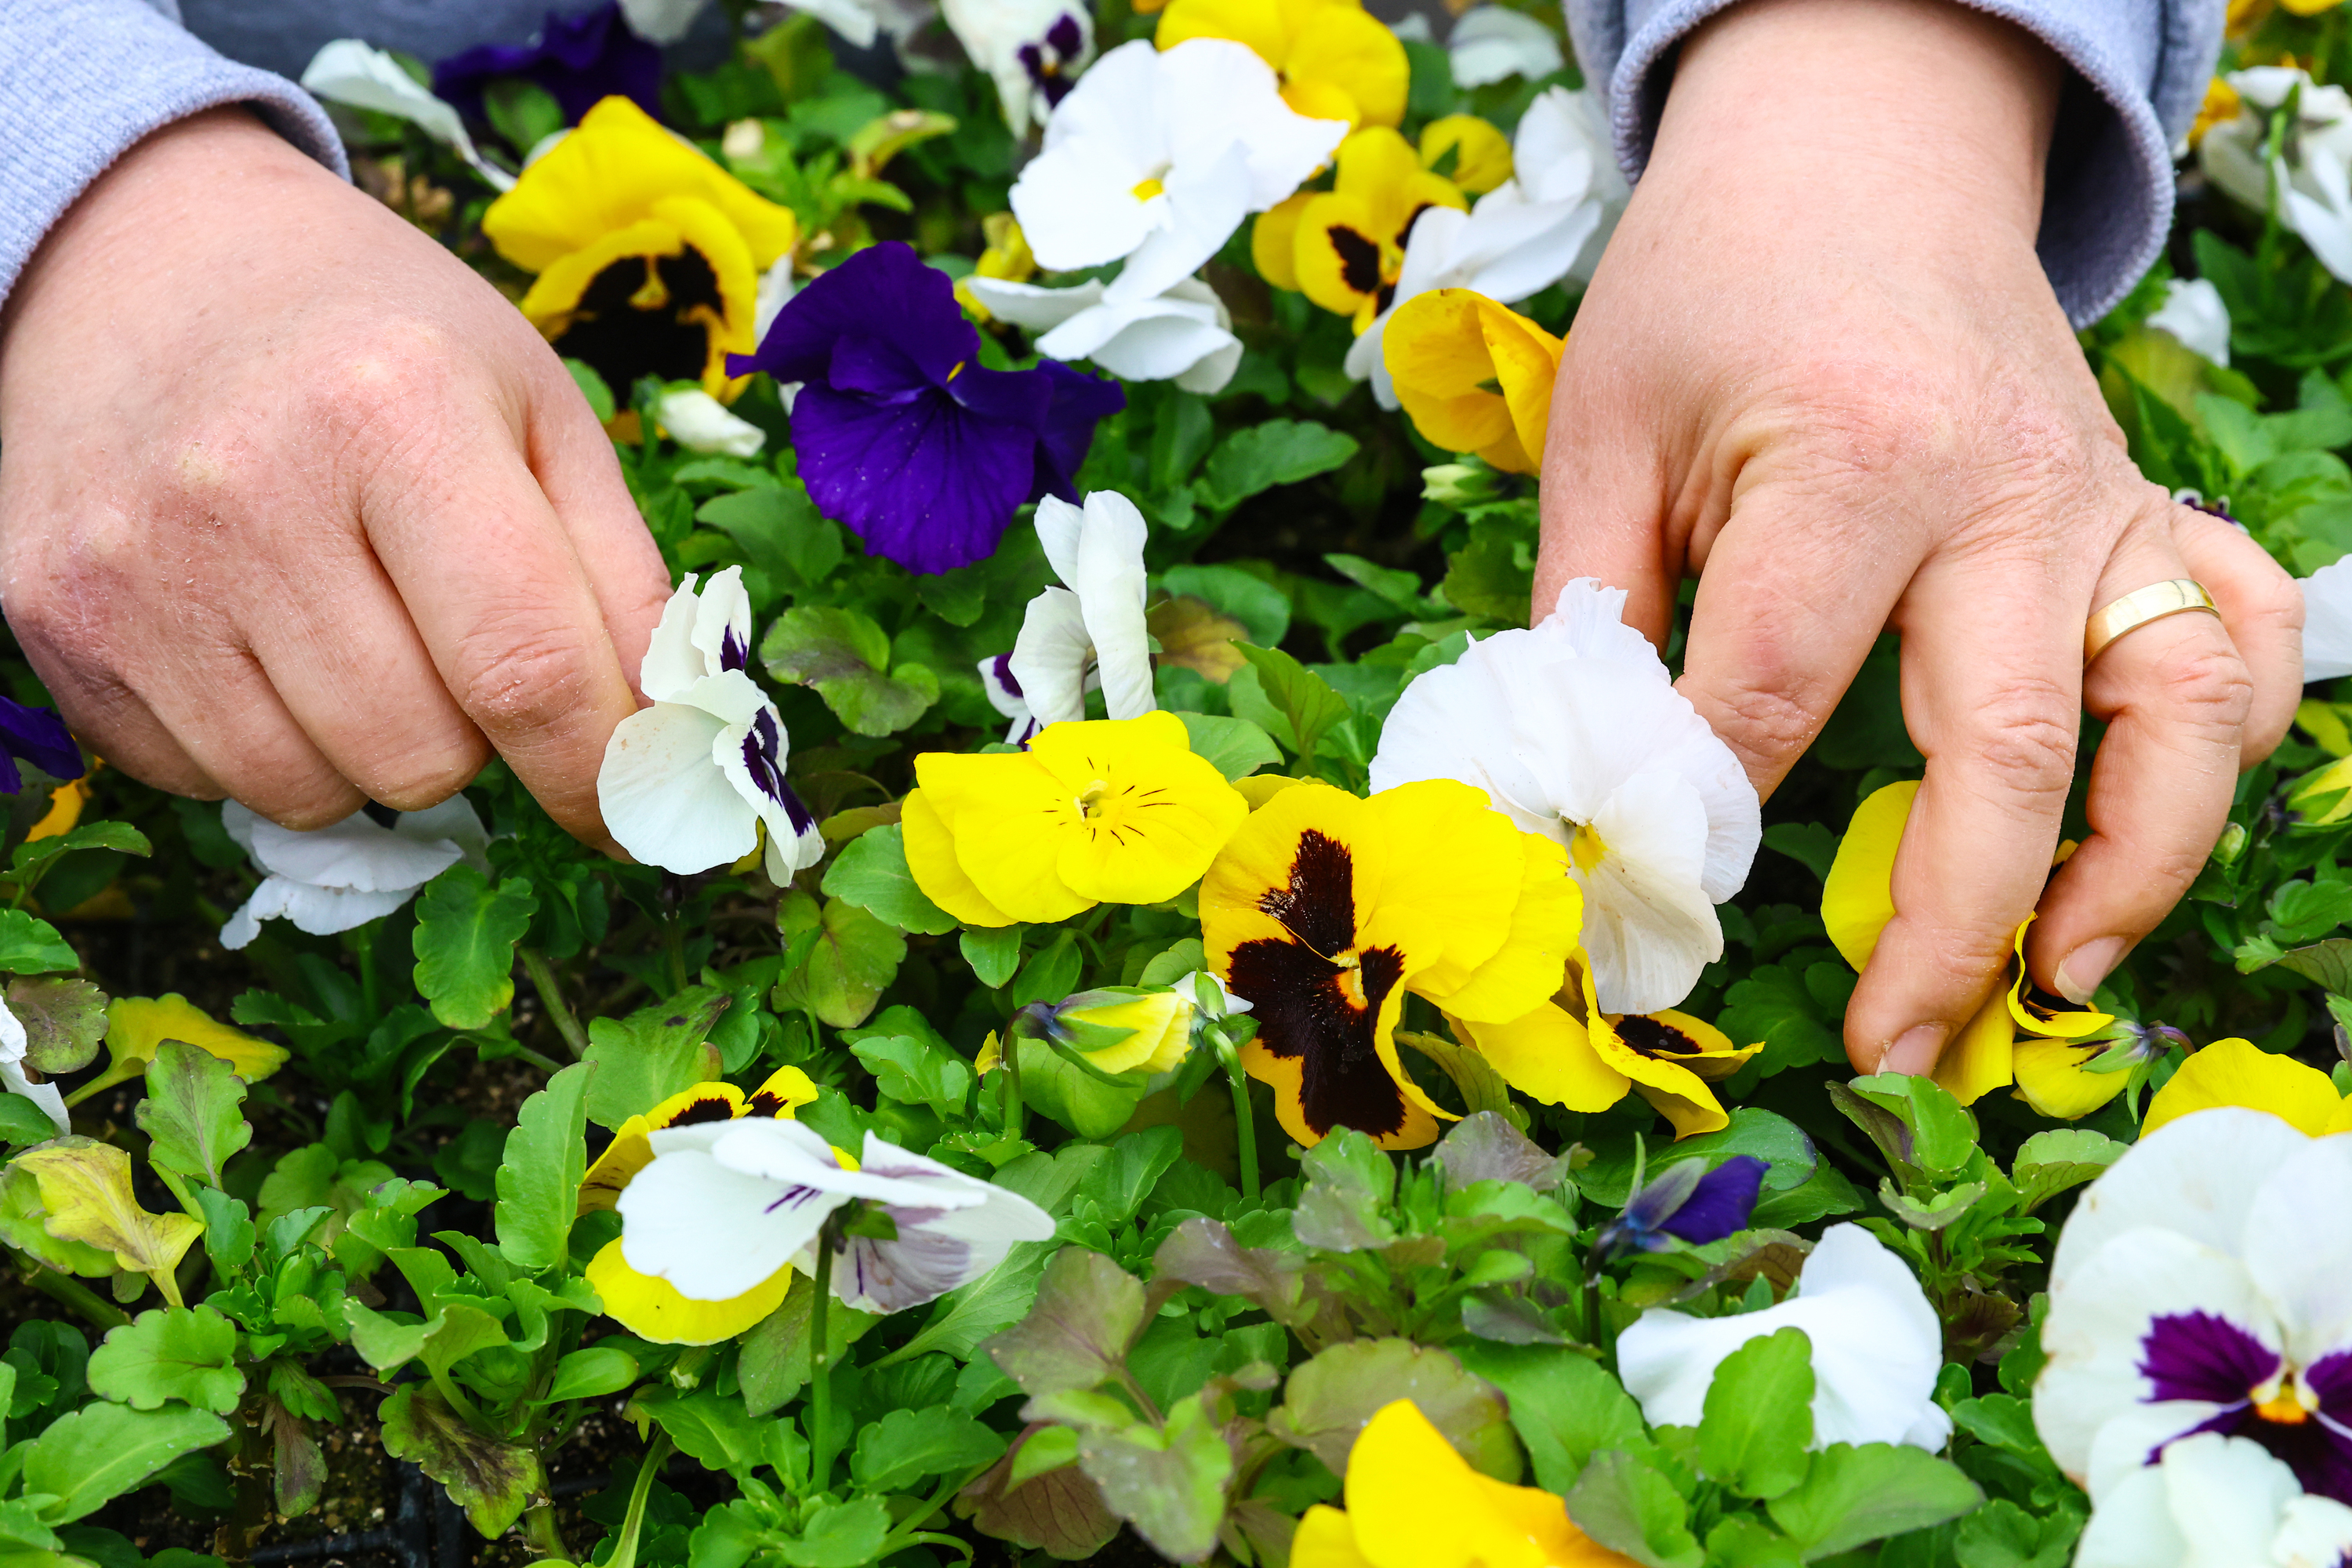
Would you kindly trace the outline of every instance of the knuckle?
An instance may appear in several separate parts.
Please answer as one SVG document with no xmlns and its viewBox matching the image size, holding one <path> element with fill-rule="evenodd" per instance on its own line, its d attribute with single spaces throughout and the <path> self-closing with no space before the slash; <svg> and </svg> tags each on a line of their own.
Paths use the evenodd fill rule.
<svg viewBox="0 0 2352 1568">
<path fill-rule="evenodd" d="M 309 831 L 331 826 L 352 815 L 364 804 L 364 797 L 355 786 L 324 768 L 312 768 L 299 777 L 278 777 L 265 786 L 231 790 L 245 805 L 291 831 Z"/>
<path fill-rule="evenodd" d="M 2009 794 L 2037 797 L 2065 795 L 2073 780 L 2077 736 L 2073 696 L 2053 681 L 2038 677 L 2019 677 L 2003 683 L 1984 700 L 1975 716 L 1975 724 L 1953 760 L 1972 761 L 1997 789 Z"/>
<path fill-rule="evenodd" d="M 2159 710 L 2170 720 L 2203 730 L 2234 731 L 2243 725 L 2252 702 L 2252 682 L 2243 661 L 2228 646 L 2214 646 L 2201 641 L 2168 649 L 2159 656 L 2150 677 Z"/>
<path fill-rule="evenodd" d="M 462 710 L 494 738 L 555 728 L 583 709 L 591 696 L 588 650 L 583 638 L 567 627 L 548 626 L 537 616 L 526 626 L 519 615 L 489 620 L 461 637 L 454 653 L 462 673 L 453 691 Z"/>
<path fill-rule="evenodd" d="M 1751 669 L 1708 694 L 1709 721 L 1751 771 L 1775 777 L 1811 743 L 1823 720 L 1802 699 L 1769 679 L 1762 669 Z"/>
</svg>

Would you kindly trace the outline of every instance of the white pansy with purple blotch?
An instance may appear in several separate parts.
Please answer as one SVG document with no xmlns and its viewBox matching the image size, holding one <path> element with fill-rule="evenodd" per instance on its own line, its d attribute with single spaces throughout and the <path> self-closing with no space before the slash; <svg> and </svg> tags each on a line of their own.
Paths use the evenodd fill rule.
<svg viewBox="0 0 2352 1568">
<path fill-rule="evenodd" d="M 2102 1505 L 2185 1436 L 2208 1433 L 2249 1440 L 2285 1465 L 2304 1491 L 2352 1506 L 2352 1134 L 2314 1139 L 2268 1113 L 2227 1106 L 2188 1115 L 2150 1133 L 2089 1187 L 2067 1223 L 2053 1260 L 2050 1309 L 2040 1339 L 2049 1359 L 2034 1391 L 2034 1421 L 2053 1458 Z"/>
<path fill-rule="evenodd" d="M 1086 718 L 1086 692 L 1100 688 L 1110 719 L 1130 719 L 1156 710 L 1150 639 L 1146 622 L 1147 577 L 1142 552 L 1149 527 L 1133 503 L 1113 490 L 1088 494 L 1082 509 L 1048 495 L 1038 502 L 1034 525 L 1052 569 L 1066 586 L 1049 586 L 1030 603 L 1013 652 L 980 662 L 979 671 L 992 703 L 1012 722 L 1006 740 L 1022 744 L 1047 724 Z"/>
<path fill-rule="evenodd" d="M 2073 1568 L 2342 1568 L 2352 1560 L 2352 1508 L 2304 1491 L 2294 1471 L 2252 1440 L 2208 1432 L 2168 1444 L 2158 1465 L 2136 1469 L 2110 1489 L 2083 1532 Z"/>
<path fill-rule="evenodd" d="M 795 1121 L 748 1117 L 738 1121 L 657 1129 L 647 1136 L 655 1157 L 619 1196 L 623 1255 L 633 1269 L 663 1279 L 691 1300 L 727 1300 L 754 1287 L 787 1262 L 812 1273 L 824 1223 L 845 1205 L 861 1202 L 888 1219 L 896 1236 L 846 1235 L 835 1249 L 831 1281 L 835 1296 L 860 1310 L 887 1313 L 923 1304 L 996 1267 L 1016 1241 L 1045 1241 L 1055 1232 L 1052 1219 L 1026 1199 L 867 1133 L 857 1167 L 851 1170 L 816 1131 Z"/>
<path fill-rule="evenodd" d="M 824 845 L 814 818 L 784 780 L 789 739 L 776 710 L 749 676 L 751 610 L 738 566 L 715 574 L 699 589 L 691 574 L 670 599 L 641 667 L 640 685 L 654 705 L 625 719 L 609 742 L 598 780 L 599 801 L 608 831 L 624 849 L 643 863 L 687 875 L 737 861 L 758 847 L 765 826 L 767 874 L 780 884 L 822 858 Z"/>
</svg>

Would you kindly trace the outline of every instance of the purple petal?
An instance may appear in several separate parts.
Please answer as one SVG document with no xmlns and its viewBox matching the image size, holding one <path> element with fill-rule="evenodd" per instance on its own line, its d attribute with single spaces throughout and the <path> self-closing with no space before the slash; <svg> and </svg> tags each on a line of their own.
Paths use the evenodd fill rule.
<svg viewBox="0 0 2352 1568">
<path fill-rule="evenodd" d="M 51 710 L 30 707 L 0 696 L 0 748 L 6 754 L 0 759 L 0 793 L 14 795 L 23 788 L 23 780 L 15 760 L 28 762 L 59 783 L 82 777 L 86 768 L 81 754 L 60 717 Z"/>
<path fill-rule="evenodd" d="M 801 477 L 820 510 L 856 531 L 869 552 L 921 573 L 940 573 L 990 555 L 1028 490 L 1037 440 L 1030 430 L 971 416 L 941 393 L 927 393 L 903 405 L 880 405 L 811 382 L 799 395 L 792 419 Z"/>
<path fill-rule="evenodd" d="M 1045 418 L 1030 500 L 1051 494 L 1074 502 L 1078 499 L 1074 484 L 1076 473 L 1083 465 L 1098 421 L 1125 408 L 1125 394 L 1116 381 L 1097 379 L 1055 361 L 1044 361 L 1037 369 L 1052 378 L 1053 396 Z"/>
<path fill-rule="evenodd" d="M 2152 1401 L 2189 1400 L 2225 1405 L 2247 1402 L 2252 1390 L 2277 1373 L 2282 1357 L 2246 1330 L 2217 1314 L 2196 1311 L 2152 1317 L 2142 1342 L 2141 1373 L 2150 1380 Z"/>
<path fill-rule="evenodd" d="M 1768 1163 L 1755 1156 L 1736 1156 L 1702 1176 L 1687 1198 L 1657 1227 L 1696 1246 L 1727 1237 L 1746 1226 L 1756 1204 Z"/>
<path fill-rule="evenodd" d="M 931 385 L 945 385 L 958 366 L 977 360 L 978 335 L 955 301 L 952 283 L 944 273 L 928 266 L 904 242 L 887 242 L 862 250 L 810 281 L 781 310 L 754 354 L 729 356 L 730 375 L 764 370 L 781 383 L 826 381 L 838 342 L 845 337 L 872 338 L 894 346 Z"/>
<path fill-rule="evenodd" d="M 889 342 L 870 337 L 845 336 L 836 340 L 825 380 L 833 389 L 883 403 L 903 403 L 924 392 L 937 390 L 936 383 L 923 375 L 920 368 Z"/>
<path fill-rule="evenodd" d="M 536 40 L 525 45 L 488 44 L 451 56 L 435 66 L 433 92 L 475 121 L 485 121 L 484 90 L 496 79 L 521 76 L 551 94 L 569 123 L 575 124 L 597 102 L 609 96 L 626 96 L 653 117 L 660 119 L 661 50 L 629 29 L 615 0 L 592 11 L 570 16 L 551 11 Z"/>
<path fill-rule="evenodd" d="M 1040 368 L 1021 372 L 999 372 L 973 366 L 965 369 L 946 384 L 946 390 L 962 408 L 983 417 L 1021 426 L 1034 435 L 1046 430 L 1055 394 L 1055 383 Z"/>
</svg>

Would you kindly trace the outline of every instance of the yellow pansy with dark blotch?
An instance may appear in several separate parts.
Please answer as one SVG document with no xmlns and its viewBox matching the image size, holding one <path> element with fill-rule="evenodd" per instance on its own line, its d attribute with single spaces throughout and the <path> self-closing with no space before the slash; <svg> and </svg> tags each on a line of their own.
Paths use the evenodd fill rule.
<svg viewBox="0 0 2352 1568">
<path fill-rule="evenodd" d="M 1531 475 L 1538 470 L 1549 420 L 1551 395 L 1565 342 L 1492 300 L 1468 289 L 1442 289 L 1416 295 L 1396 310 L 1383 333 L 1381 349 L 1399 402 L 1425 439 L 1449 451 L 1476 453 L 1494 468 Z"/>
<path fill-rule="evenodd" d="M 642 1339 L 660 1343 L 707 1344 L 735 1337 L 762 1321 L 782 1301 L 793 1270 L 787 1264 L 749 1292 L 722 1301 L 687 1299 L 666 1279 L 640 1273 L 627 1263 L 618 1238 L 602 1247 L 584 1271 L 608 1314 Z M 817 1098 L 816 1087 L 799 1068 L 783 1067 L 749 1094 L 730 1083 L 698 1083 L 626 1120 L 582 1181 L 576 1213 L 615 1208 L 621 1191 L 655 1159 L 648 1135 L 658 1129 L 757 1116 L 788 1118 Z"/>
<path fill-rule="evenodd" d="M 1231 38 L 1247 46 L 1277 72 L 1283 98 L 1294 111 L 1312 119 L 1344 120 L 1350 125 L 1397 126 L 1404 115 L 1410 83 L 1410 64 L 1402 43 L 1388 26 L 1366 12 L 1359 0 L 1170 0 L 1155 32 L 1155 46 L 1164 50 L 1194 37 Z"/>
<path fill-rule="evenodd" d="M 1210 969 L 1251 1006 L 1259 1030 L 1242 1054 L 1246 1071 L 1274 1088 L 1280 1124 L 1302 1144 L 1314 1144 L 1338 1126 L 1354 1128 L 1395 1150 L 1429 1144 L 1447 1112 L 1417 1087 L 1400 1059 L 1393 1037 L 1406 993 L 1421 994 L 1452 1014 L 1495 1021 L 1521 1016 L 1558 990 L 1580 923 L 1581 900 L 1556 843 L 1518 830 L 1477 790 L 1452 780 L 1404 784 L 1365 800 L 1322 784 L 1300 783 L 1268 797 L 1229 840 L 1202 882 L 1200 907 Z"/>
<path fill-rule="evenodd" d="M 763 272 L 792 251 L 799 235 L 793 213 L 760 196 L 623 97 L 599 102 L 570 134 L 534 162 L 485 213 L 482 230 L 505 258 L 538 276 L 520 307 L 559 353 L 591 364 L 623 399 L 640 376 L 697 382 L 715 395 L 729 391 L 725 355 L 753 351 L 758 286 Z"/>
<path fill-rule="evenodd" d="M 1391 301 L 1412 225 L 1423 210 L 1441 205 L 1467 210 L 1468 200 L 1456 183 L 1426 170 L 1413 146 L 1393 130 L 1376 126 L 1356 132 L 1341 142 L 1336 153 L 1337 172 L 1333 190 L 1313 195 L 1297 209 L 1292 270 L 1297 287 L 1322 308 L 1349 317 L 1361 332 Z"/>
</svg>

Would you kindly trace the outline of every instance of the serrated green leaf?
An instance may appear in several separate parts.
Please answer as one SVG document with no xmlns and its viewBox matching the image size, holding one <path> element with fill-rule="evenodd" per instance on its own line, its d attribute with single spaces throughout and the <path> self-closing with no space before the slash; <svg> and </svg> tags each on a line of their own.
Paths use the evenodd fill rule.
<svg viewBox="0 0 2352 1568">
<path fill-rule="evenodd" d="M 180 1405 L 148 1412 L 109 1402 L 89 1405 L 53 1422 L 26 1450 L 22 1471 L 25 1493 L 48 1497 L 37 1509 L 42 1521 L 54 1526 L 80 1519 L 136 1487 L 182 1455 L 219 1443 L 230 1436 L 230 1427 L 216 1415 Z"/>
<path fill-rule="evenodd" d="M 1143 1286 L 1109 1258 L 1087 1248 L 1073 1247 L 1056 1252 L 1045 1270 L 1033 1304 L 1019 1323 L 989 1340 L 982 1349 L 1003 1371 L 1033 1397 L 1089 1390 L 1116 1375 L 1147 1317 Z"/>
<path fill-rule="evenodd" d="M 871 736 L 888 735 L 913 724 L 940 696 L 936 674 L 921 664 L 889 665 L 890 638 L 872 619 L 845 605 L 803 605 L 787 610 L 772 626 L 761 644 L 760 656 L 769 673 L 781 682 L 811 686 L 852 732 Z"/>
<path fill-rule="evenodd" d="M 1853 1446 L 1837 1443 L 1817 1453 L 1802 1483 L 1766 1504 L 1774 1523 L 1798 1545 L 1804 1561 L 1814 1562 L 1888 1536 L 1928 1527 L 1966 1513 L 1983 1500 L 1979 1489 L 1957 1468 L 1916 1447 L 1882 1444 Z"/>
<path fill-rule="evenodd" d="M 226 1162 L 248 1145 L 253 1134 L 241 1111 L 247 1089 L 228 1063 L 196 1047 L 179 1040 L 166 1040 L 160 1045 L 146 1071 L 147 1098 L 135 1108 L 135 1121 L 150 1138 L 149 1160 L 160 1168 L 220 1187 Z"/>
<path fill-rule="evenodd" d="M 1290 1373 L 1281 1404 L 1265 1419 L 1268 1435 L 1313 1453 L 1336 1473 L 1345 1473 L 1349 1453 L 1364 1426 L 1381 1408 L 1398 1399 L 1409 1399 L 1473 1467 L 1500 1480 L 1517 1481 L 1519 1472 L 1518 1455 L 1501 1396 L 1446 1350 L 1392 1338 L 1352 1340 L 1328 1347 Z"/>
<path fill-rule="evenodd" d="M 110 1330 L 88 1362 L 87 1375 L 92 1393 L 141 1410 L 155 1410 L 172 1400 L 225 1415 L 235 1410 L 247 1381 L 236 1366 L 236 1327 L 229 1319 L 209 1307 L 156 1309 L 140 1314 L 132 1322 Z"/>
<path fill-rule="evenodd" d="M 980 1422 L 942 1404 L 919 1410 L 895 1409 L 861 1429 L 852 1461 L 852 1473 L 860 1487 L 877 1492 L 902 1491 L 925 1476 L 960 1476 L 992 1462 L 1006 1450 L 1003 1438 Z"/>
<path fill-rule="evenodd" d="M 1702 1471 L 1743 1496 L 1765 1500 L 1780 1495 L 1802 1481 L 1808 1468 L 1806 1451 L 1814 1435 L 1811 1408 L 1815 1388 L 1811 1341 L 1802 1330 L 1791 1327 L 1748 1341 L 1720 1363 L 1705 1398 L 1698 1452 Z"/>
<path fill-rule="evenodd" d="M 822 881 L 822 892 L 867 910 L 882 921 L 903 931 L 936 935 L 955 930 L 959 922 L 931 901 L 916 884 L 906 859 L 902 828 L 895 823 L 866 830 L 844 847 Z"/>
<path fill-rule="evenodd" d="M 1593 1540 L 1651 1568 L 1699 1568 L 1706 1556 L 1689 1528 L 1689 1506 L 1665 1473 L 1646 1460 L 1621 1449 L 1599 1454 L 1587 1464 L 1565 1500 L 1570 1518 Z"/>
<path fill-rule="evenodd" d="M 6 1005 L 26 1030 L 26 1064 L 51 1076 L 77 1071 L 93 1060 L 108 1027 L 106 994 L 91 983 L 78 979 L 15 978 L 5 989 Z"/>
<path fill-rule="evenodd" d="M 1218 1542 L 1218 1526 L 1224 1515 L 1226 1489 L 1234 1468 L 1234 1449 L 1196 1394 L 1176 1402 L 1161 1429 L 1139 1422 L 1118 1430 L 1081 1430 L 1078 1466 L 1096 1485 L 1108 1507 L 1127 1520 L 1162 1557 L 1180 1563 L 1207 1559 Z"/>
<path fill-rule="evenodd" d="M 648 1110 L 670 1095 L 720 1076 L 719 1052 L 707 1042 L 709 1033 L 732 1004 L 728 992 L 700 985 L 689 987 L 625 1019 L 595 1018 L 587 1026 L 591 1043 L 582 1061 L 594 1068 L 584 1103 L 588 1119 L 608 1129 L 617 1129 L 628 1117 Z"/>
<path fill-rule="evenodd" d="M 1325 680 L 1283 651 L 1241 643 L 1237 647 L 1258 674 L 1262 692 L 1289 727 L 1291 742 L 1304 762 L 1310 763 L 1324 735 L 1334 725 L 1349 716 L 1346 700 Z"/>
<path fill-rule="evenodd" d="M 566 1245 L 586 1166 L 584 1148 L 585 1095 L 593 1069 L 583 1062 L 559 1071 L 521 1106 L 515 1129 L 508 1135 L 496 1181 L 495 1232 L 501 1253 L 518 1268 L 534 1273 L 558 1266 L 566 1258 Z"/>
<path fill-rule="evenodd" d="M 79 956 L 51 924 L 19 909 L 0 910 L 0 969 L 16 973 L 38 973 L 73 971 L 80 966 Z"/>
<path fill-rule="evenodd" d="M 779 1011 L 803 1009 L 814 1012 L 820 1020 L 837 1028 L 856 1027 L 868 1017 L 904 959 L 906 937 L 860 907 L 838 899 L 827 899 L 813 923 L 815 938 L 800 966 L 784 975 L 775 989 L 774 1003 Z M 804 895 L 794 895 L 786 904 L 809 903 Z"/>
<path fill-rule="evenodd" d="M 2087 1128 L 2049 1129 L 2029 1137 L 2020 1148 L 2012 1164 L 2011 1179 L 2019 1191 L 2019 1213 L 2030 1214 L 2048 1199 L 2082 1183 L 2094 1180 L 2125 1153 L 2129 1146 Z"/>
<path fill-rule="evenodd" d="M 850 1051 L 871 1071 L 883 1096 L 900 1104 L 931 1106 L 943 1119 L 961 1117 L 974 1078 L 970 1065 L 942 1044 L 909 1036 L 868 1037 L 853 1042 Z"/>
<path fill-rule="evenodd" d="M 1354 438 L 1314 422 L 1277 419 L 1232 432 L 1211 453 L 1202 473 L 1208 503 L 1227 510 L 1254 495 L 1276 486 L 1298 482 L 1345 465 L 1360 449 Z"/>
<path fill-rule="evenodd" d="M 529 879 L 507 879 L 492 889 L 480 870 L 461 862 L 442 872 L 420 892 L 415 904 L 417 922 L 413 940 L 415 984 L 439 1023 L 453 1029 L 480 1029 L 509 1005 L 513 994 L 514 946 L 527 934 L 538 903 Z"/>
<path fill-rule="evenodd" d="M 1510 1423 L 1526 1447 L 1536 1481 L 1547 1490 L 1566 1494 L 1594 1454 L 1615 1448 L 1646 1450 L 1649 1442 L 1638 1406 L 1620 1384 L 1589 1357 L 1561 1346 L 1505 1344 L 1466 1338 L 1452 1347 L 1468 1369 L 1507 1395 Z"/>
<path fill-rule="evenodd" d="M 845 1503 L 819 1505 L 810 1515 L 799 1536 L 770 1535 L 765 1538 L 770 1550 L 792 1568 L 861 1568 L 874 1561 L 888 1533 L 890 1516 L 882 1499 L 867 1497 Z"/>
<path fill-rule="evenodd" d="M 503 1443 L 472 1431 L 429 1384 L 412 1383 L 400 1385 L 379 1409 L 382 1445 L 394 1458 L 411 1460 L 442 1486 L 485 1539 L 497 1539 L 519 1519 L 533 1494 L 544 1489 L 544 1479 L 534 1449 Z"/>
</svg>

